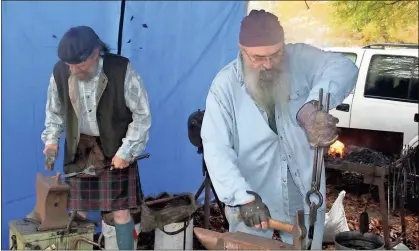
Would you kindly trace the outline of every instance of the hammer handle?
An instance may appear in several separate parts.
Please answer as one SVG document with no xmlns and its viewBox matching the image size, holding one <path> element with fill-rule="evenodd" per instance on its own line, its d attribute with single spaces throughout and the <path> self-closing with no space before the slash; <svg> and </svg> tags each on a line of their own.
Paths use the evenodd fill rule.
<svg viewBox="0 0 419 251">
<path fill-rule="evenodd" d="M 284 232 L 291 234 L 292 234 L 293 230 L 293 225 L 276 220 L 270 218 L 268 224 L 269 222 L 269 227 L 276 230 Z"/>
</svg>

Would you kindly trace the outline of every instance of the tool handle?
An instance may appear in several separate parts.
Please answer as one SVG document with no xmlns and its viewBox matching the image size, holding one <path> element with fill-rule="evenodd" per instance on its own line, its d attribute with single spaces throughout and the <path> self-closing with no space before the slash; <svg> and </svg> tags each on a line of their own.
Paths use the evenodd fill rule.
<svg viewBox="0 0 419 251">
<path fill-rule="evenodd" d="M 291 234 L 292 234 L 293 230 L 293 225 L 276 220 L 270 218 L 268 223 L 270 228 L 280 231 L 285 232 Z"/>
<path fill-rule="evenodd" d="M 150 156 L 150 154 L 149 153 L 135 157 L 133 161 L 137 161 L 145 158 L 149 158 Z"/>
</svg>

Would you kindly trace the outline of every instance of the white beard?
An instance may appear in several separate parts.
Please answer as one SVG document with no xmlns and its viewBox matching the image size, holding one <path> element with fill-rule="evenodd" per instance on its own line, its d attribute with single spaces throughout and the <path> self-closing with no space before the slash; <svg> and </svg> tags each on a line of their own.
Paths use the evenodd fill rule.
<svg viewBox="0 0 419 251">
<path fill-rule="evenodd" d="M 274 116 L 275 110 L 275 105 L 279 108 L 282 116 L 287 116 L 289 112 L 288 111 L 288 106 L 290 90 L 290 83 L 288 77 L 288 73 L 285 71 L 279 70 L 278 74 L 270 81 L 264 81 L 260 79 L 260 70 L 256 70 L 252 68 L 243 61 L 243 70 L 245 78 L 245 85 L 247 92 L 251 98 L 267 112 L 269 116 Z"/>
</svg>

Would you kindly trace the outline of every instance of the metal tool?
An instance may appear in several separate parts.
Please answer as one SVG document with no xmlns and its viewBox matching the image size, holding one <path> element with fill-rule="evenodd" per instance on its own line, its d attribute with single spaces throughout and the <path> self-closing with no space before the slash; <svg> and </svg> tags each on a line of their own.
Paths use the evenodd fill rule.
<svg viewBox="0 0 419 251">
<path fill-rule="evenodd" d="M 304 222 L 304 211 L 301 210 L 296 212 L 296 217 L 294 225 L 270 219 L 268 224 L 272 228 L 292 234 L 293 238 L 293 245 L 270 239 L 250 234 L 239 232 L 220 233 L 201 228 L 194 228 L 194 233 L 203 246 L 209 250 L 219 249 L 226 250 L 275 250 L 288 249 L 306 250 L 306 235 L 307 233 Z"/>
<path fill-rule="evenodd" d="M 313 171 L 312 176 L 312 183 L 311 190 L 307 192 L 306 197 L 306 203 L 310 206 L 309 219 L 308 245 L 308 249 L 311 249 L 311 244 L 313 239 L 314 233 L 314 226 L 317 220 L 317 211 L 322 205 L 324 199 L 320 191 L 320 185 L 323 162 L 324 148 L 320 147 L 316 145 L 314 149 Z M 318 110 L 322 110 L 323 106 L 323 90 L 322 87 L 319 91 L 319 95 Z M 330 93 L 326 93 L 326 98 L 325 113 L 329 113 Z M 318 198 L 318 203 L 310 200 L 311 195 Z"/>
<path fill-rule="evenodd" d="M 114 166 L 111 164 L 98 168 L 92 165 L 86 168 L 82 171 L 78 172 L 74 172 L 67 174 L 64 175 L 65 178 L 72 177 L 82 174 L 85 174 L 91 176 L 96 176 L 96 171 L 102 169 L 108 168 Z M 150 154 L 146 153 L 148 154 L 141 155 L 134 158 L 133 162 L 146 158 L 149 158 Z"/>
<path fill-rule="evenodd" d="M 270 218 L 268 220 L 268 226 L 269 228 L 283 232 L 286 232 L 292 234 L 293 228 L 294 226 L 291 224 L 290 224 L 283 222 Z M 241 215 L 239 213 L 238 215 L 238 219 L 242 220 L 243 219 Z"/>
</svg>

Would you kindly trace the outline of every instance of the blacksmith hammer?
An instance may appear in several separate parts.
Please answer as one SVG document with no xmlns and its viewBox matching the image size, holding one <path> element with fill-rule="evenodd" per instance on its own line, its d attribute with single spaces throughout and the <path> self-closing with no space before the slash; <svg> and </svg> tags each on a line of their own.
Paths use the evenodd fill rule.
<svg viewBox="0 0 419 251">
<path fill-rule="evenodd" d="M 307 249 L 306 244 L 306 237 L 307 231 L 304 222 L 304 211 L 297 211 L 296 215 L 295 224 L 293 225 L 272 219 L 269 220 L 269 227 L 274 229 L 292 234 L 293 238 L 293 245 L 288 244 L 281 242 L 254 235 L 241 232 L 236 232 L 220 233 L 200 228 L 194 228 L 194 233 L 203 246 L 209 250 L 237 250 L 248 249 L 267 250 L 290 249 L 303 250 Z"/>
</svg>

